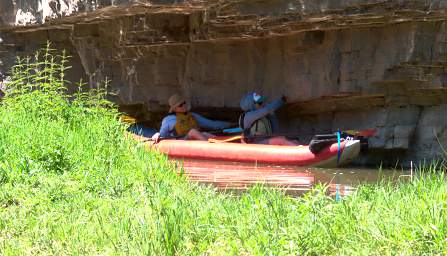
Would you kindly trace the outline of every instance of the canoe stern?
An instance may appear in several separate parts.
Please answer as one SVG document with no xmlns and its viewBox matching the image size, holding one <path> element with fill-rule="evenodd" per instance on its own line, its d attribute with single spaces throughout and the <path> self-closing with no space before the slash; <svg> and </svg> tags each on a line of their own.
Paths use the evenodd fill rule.
<svg viewBox="0 0 447 256">
<path fill-rule="evenodd" d="M 311 166 L 318 167 L 333 168 L 339 166 L 346 165 L 359 155 L 360 151 L 360 141 L 358 140 L 349 140 L 345 142 L 345 143 L 340 156 L 340 158 L 338 161 L 338 156 L 336 155 L 326 160 L 317 163 Z"/>
</svg>

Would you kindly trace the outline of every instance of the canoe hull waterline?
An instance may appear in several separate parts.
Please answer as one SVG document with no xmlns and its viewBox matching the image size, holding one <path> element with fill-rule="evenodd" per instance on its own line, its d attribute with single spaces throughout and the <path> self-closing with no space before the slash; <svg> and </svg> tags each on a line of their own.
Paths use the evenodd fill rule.
<svg viewBox="0 0 447 256">
<path fill-rule="evenodd" d="M 153 149 L 155 148 L 173 158 L 198 159 L 220 161 L 248 162 L 269 164 L 282 165 L 308 166 L 321 167 L 335 167 L 346 164 L 359 155 L 360 151 L 360 140 L 348 140 L 340 142 L 340 150 L 337 142 L 332 144 L 317 154 L 312 153 L 307 145 L 293 146 L 264 145 L 256 144 L 224 143 L 210 143 L 206 141 L 178 140 L 168 139 L 155 144 L 151 142 L 147 142 L 147 146 Z M 340 151 L 340 157 L 338 157 L 338 151 Z"/>
</svg>

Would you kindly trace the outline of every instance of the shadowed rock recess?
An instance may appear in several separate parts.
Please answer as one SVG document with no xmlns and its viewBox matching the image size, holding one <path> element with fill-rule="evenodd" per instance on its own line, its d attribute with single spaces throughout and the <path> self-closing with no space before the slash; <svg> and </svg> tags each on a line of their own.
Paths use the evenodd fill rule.
<svg viewBox="0 0 447 256">
<path fill-rule="evenodd" d="M 408 164 L 410 160 L 416 161 L 444 157 L 443 148 L 447 141 L 447 120 L 443 113 L 447 112 L 447 0 L 396 0 L 392 1 L 364 0 L 238 0 L 182 1 L 178 0 L 132 1 L 16 0 L 0 1 L 0 74 L 4 79 L 16 56 L 29 54 L 51 41 L 53 48 L 66 50 L 71 57 L 72 68 L 67 78 L 76 82 L 81 78 L 92 87 L 100 87 L 106 77 L 111 81 L 107 89 L 113 94 L 112 99 L 123 109 L 156 126 L 162 115 L 166 114 L 166 100 L 172 93 L 182 92 L 188 96 L 196 109 L 216 118 L 238 118 L 239 99 L 246 91 L 255 90 L 274 98 L 286 94 L 291 102 L 279 112 L 284 132 L 303 134 L 300 139 L 305 143 L 309 134 L 329 132 L 339 129 L 377 129 L 377 135 L 370 140 L 370 151 L 358 163 Z"/>
</svg>

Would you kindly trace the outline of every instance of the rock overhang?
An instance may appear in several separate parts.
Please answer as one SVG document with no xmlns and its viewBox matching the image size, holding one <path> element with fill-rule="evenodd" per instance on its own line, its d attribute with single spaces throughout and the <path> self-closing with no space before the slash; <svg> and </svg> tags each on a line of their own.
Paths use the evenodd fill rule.
<svg viewBox="0 0 447 256">
<path fill-rule="evenodd" d="M 222 108 L 229 111 L 228 117 L 237 118 L 239 98 L 248 90 L 258 90 L 273 98 L 286 93 L 293 103 L 289 104 L 279 113 L 287 130 L 299 131 L 303 133 L 347 129 L 375 128 L 379 130 L 378 135 L 370 141 L 373 148 L 387 150 L 404 150 L 404 158 L 422 158 L 438 155 L 435 138 L 421 132 L 436 129 L 438 138 L 444 139 L 443 122 L 425 123 L 439 113 L 445 106 L 447 95 L 445 88 L 447 53 L 445 33 L 447 15 L 441 1 L 433 1 L 428 5 L 422 1 L 380 1 L 335 8 L 295 9 L 283 6 L 295 1 L 284 1 L 270 12 L 267 7 L 251 6 L 246 2 L 220 1 L 205 2 L 190 1 L 175 5 L 138 4 L 129 6 L 108 7 L 87 13 L 50 21 L 42 25 L 1 29 L 0 36 L 6 40 L 2 47 L 8 50 L 8 54 L 26 54 L 44 45 L 47 40 L 53 41 L 56 48 L 66 48 L 73 56 L 72 79 L 82 77 L 94 87 L 106 78 L 111 79 L 111 91 L 115 96 L 114 101 L 148 119 L 157 119 L 165 112 L 167 99 L 171 93 L 181 92 L 187 95 L 199 111 L 204 111 L 215 117 L 222 117 Z"/>
</svg>

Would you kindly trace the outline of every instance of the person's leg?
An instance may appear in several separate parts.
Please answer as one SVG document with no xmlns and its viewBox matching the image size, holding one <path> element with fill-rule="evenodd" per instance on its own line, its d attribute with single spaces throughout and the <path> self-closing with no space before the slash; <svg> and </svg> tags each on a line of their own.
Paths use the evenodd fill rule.
<svg viewBox="0 0 447 256">
<path fill-rule="evenodd" d="M 208 140 L 212 135 L 207 133 L 203 133 L 199 131 L 196 129 L 192 129 L 188 132 L 187 137 L 187 139 L 194 140 Z"/>
<path fill-rule="evenodd" d="M 294 141 L 289 140 L 283 136 L 279 136 L 275 137 L 268 139 L 268 144 L 273 145 L 280 145 L 295 146 L 299 145 L 299 143 Z"/>
<path fill-rule="evenodd" d="M 218 137 L 216 135 L 206 132 L 201 132 L 201 134 L 205 136 L 206 137 L 208 138 L 206 139 Z"/>
</svg>

